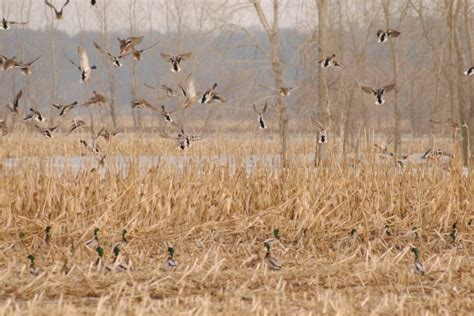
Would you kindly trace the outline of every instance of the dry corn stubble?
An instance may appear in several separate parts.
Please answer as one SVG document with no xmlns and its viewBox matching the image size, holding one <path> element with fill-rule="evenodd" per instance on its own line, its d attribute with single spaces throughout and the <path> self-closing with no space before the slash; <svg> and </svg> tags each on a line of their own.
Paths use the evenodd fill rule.
<svg viewBox="0 0 474 316">
<path fill-rule="evenodd" d="M 191 312 L 202 314 L 297 313 L 366 314 L 372 312 L 387 314 L 446 313 L 465 314 L 472 310 L 473 266 L 473 249 L 472 202 L 474 183 L 472 175 L 464 178 L 453 168 L 434 166 L 415 172 L 370 163 L 356 167 L 328 165 L 314 168 L 307 164 L 294 162 L 287 170 L 279 170 L 260 160 L 251 171 L 238 159 L 218 165 L 207 156 L 229 154 L 239 157 L 265 153 L 257 144 L 262 140 L 233 143 L 225 138 L 198 143 L 185 155 L 204 158 L 204 163 L 189 162 L 183 168 L 163 163 L 146 170 L 139 166 L 138 155 L 181 155 L 170 142 L 126 135 L 100 144 L 109 155 L 121 154 L 136 157 L 126 163 L 126 172 L 111 161 L 106 161 L 106 171 L 97 168 L 92 160 L 82 171 L 66 170 L 30 159 L 20 162 L 15 169 L 5 165 L 1 167 L 0 196 L 2 231 L 0 235 L 0 314 L 127 313 L 141 314 Z M 38 138 L 26 138 L 22 145 L 13 147 L 14 136 L 3 141 L 6 152 L 13 156 L 89 155 L 78 145 L 78 137 L 55 143 L 41 140 L 46 146 L 31 146 Z M 99 271 L 94 265 L 98 253 L 84 246 L 96 227 L 100 228 L 99 241 L 105 252 L 105 264 L 112 268 L 113 246 L 125 227 L 129 243 L 121 245 L 122 259 L 130 259 L 130 270 L 120 273 Z M 275 228 L 280 228 L 281 241 L 272 247 L 272 254 L 283 266 L 280 271 L 270 271 L 256 256 L 256 251 L 263 257 L 263 242 Z M 426 271 L 426 276 L 414 274 L 410 245 L 418 246 Z M 167 255 L 164 241 L 174 245 L 178 268 L 173 272 L 164 268 Z M 312 153 L 313 139 L 302 139 L 291 148 L 294 154 Z M 35 254 L 35 266 L 41 270 L 36 278 L 29 273 L 28 254 Z M 451 224 L 459 224 L 456 245 L 450 240 Z M 51 224 L 51 239 L 46 245 L 44 229 Z M 266 153 L 275 150 L 276 145 L 270 142 L 266 145 Z M 413 226 L 418 228 L 419 240 L 414 239 Z M 391 228 L 390 236 L 383 233 L 385 224 Z"/>
</svg>

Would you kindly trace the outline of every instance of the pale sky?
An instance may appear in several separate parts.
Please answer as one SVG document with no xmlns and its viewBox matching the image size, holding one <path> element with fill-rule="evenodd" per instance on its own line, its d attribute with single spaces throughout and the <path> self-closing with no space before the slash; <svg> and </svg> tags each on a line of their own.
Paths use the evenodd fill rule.
<svg viewBox="0 0 474 316">
<path fill-rule="evenodd" d="M 99 18 L 103 13 L 103 7 L 104 3 L 107 9 L 108 23 L 109 30 L 130 30 L 130 23 L 131 3 L 136 2 L 135 13 L 138 29 L 143 31 L 150 30 L 150 16 L 153 29 L 165 31 L 168 20 L 171 28 L 176 27 L 177 16 L 176 12 L 181 9 L 184 15 L 183 24 L 186 28 L 196 28 L 199 20 L 207 23 L 218 24 L 220 20 L 247 27 L 259 23 L 254 10 L 248 0 L 97 0 L 97 7 L 92 7 L 89 0 L 70 0 L 70 4 L 64 9 L 65 19 L 56 23 L 58 29 L 73 33 L 80 32 L 82 23 L 84 30 L 100 30 Z M 45 5 L 44 0 L 0 0 L 2 4 L 2 15 L 10 20 L 19 21 L 28 19 L 28 8 L 31 4 L 30 23 L 28 27 L 33 29 L 44 28 L 53 15 L 53 11 Z M 311 28 L 314 24 L 316 13 L 314 0 L 281 0 L 281 27 Z M 272 0 L 260 0 L 271 21 L 272 13 Z M 66 0 L 50 0 L 59 9 Z"/>
</svg>

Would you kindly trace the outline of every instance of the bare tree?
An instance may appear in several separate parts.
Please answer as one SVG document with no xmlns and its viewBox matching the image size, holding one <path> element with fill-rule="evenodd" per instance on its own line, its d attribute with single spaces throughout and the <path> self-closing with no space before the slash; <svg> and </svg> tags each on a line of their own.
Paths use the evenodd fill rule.
<svg viewBox="0 0 474 316">
<path fill-rule="evenodd" d="M 250 0 L 254 7 L 262 27 L 264 30 L 271 44 L 271 56 L 266 56 L 271 60 L 274 77 L 275 91 L 281 91 L 281 88 L 284 87 L 280 55 L 279 30 L 279 18 L 280 0 L 273 0 L 273 22 L 271 26 L 266 15 L 261 5 L 261 0 Z M 285 168 L 288 164 L 287 148 L 288 136 L 288 122 L 289 120 L 287 112 L 287 108 L 280 93 L 277 93 L 277 107 L 279 114 L 279 130 L 281 146 L 281 154 L 282 164 Z"/>
</svg>

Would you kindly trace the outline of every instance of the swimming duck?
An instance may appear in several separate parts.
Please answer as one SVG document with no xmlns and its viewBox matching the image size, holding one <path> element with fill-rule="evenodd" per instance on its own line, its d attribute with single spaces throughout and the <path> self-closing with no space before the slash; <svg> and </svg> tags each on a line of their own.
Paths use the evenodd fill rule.
<svg viewBox="0 0 474 316">
<path fill-rule="evenodd" d="M 383 30 L 378 30 L 377 33 L 378 42 L 381 43 L 386 42 L 390 37 L 394 37 L 394 38 L 398 37 L 401 33 L 398 31 L 391 29 L 389 29 L 385 31 Z"/>
<path fill-rule="evenodd" d="M 331 55 L 326 57 L 317 62 L 323 68 L 328 68 L 332 66 L 337 67 L 341 67 L 341 63 L 340 65 L 335 59 L 336 55 L 334 54 Z"/>
<path fill-rule="evenodd" d="M 31 75 L 32 71 L 31 72 L 31 67 L 42 57 L 41 55 L 29 62 L 16 62 L 15 67 L 20 69 L 22 75 L 27 76 Z"/>
<path fill-rule="evenodd" d="M 425 270 L 423 266 L 423 265 L 419 259 L 419 251 L 416 247 L 412 247 L 411 250 L 413 253 L 415 257 L 414 264 L 414 271 L 416 274 L 425 275 Z"/>
<path fill-rule="evenodd" d="M 70 0 L 66 0 L 66 1 L 63 5 L 59 11 L 52 3 L 51 3 L 47 0 L 45 0 L 45 4 L 54 10 L 56 19 L 61 20 L 65 17 L 64 16 L 63 11 L 65 7 L 69 4 Z"/>
<path fill-rule="evenodd" d="M 76 64 L 73 60 L 66 56 L 70 63 L 74 65 L 81 73 L 81 82 L 84 83 L 88 81 L 91 75 L 93 69 L 94 70 L 98 68 L 94 65 L 90 67 L 89 60 L 86 49 L 80 46 L 78 46 L 77 51 L 79 55 L 81 60 L 80 65 Z"/>
<path fill-rule="evenodd" d="M 52 138 L 53 134 L 53 132 L 59 127 L 57 126 L 56 126 L 48 128 L 43 128 L 37 125 L 35 125 L 35 127 L 44 137 L 48 138 Z"/>
<path fill-rule="evenodd" d="M 181 68 L 180 66 L 182 62 L 188 60 L 192 55 L 191 51 L 187 53 L 181 54 L 174 56 L 169 54 L 163 53 L 160 54 L 163 60 L 169 62 L 171 66 L 170 71 L 173 72 L 178 72 L 182 69 Z"/>
<path fill-rule="evenodd" d="M 22 120 L 27 121 L 33 119 L 39 122 L 45 122 L 46 120 L 46 118 L 38 111 L 32 108 L 30 108 L 30 113 Z"/>
<path fill-rule="evenodd" d="M 63 105 L 58 104 L 54 103 L 50 105 L 60 111 L 59 116 L 59 117 L 63 117 L 70 111 L 75 108 L 78 104 L 78 102 L 77 101 L 73 101 L 75 102 L 69 104 Z"/>
<path fill-rule="evenodd" d="M 12 103 L 10 100 L 7 105 L 8 109 L 13 113 L 15 114 L 19 114 L 19 101 L 21 98 L 23 94 L 23 92 L 21 88 L 20 90 L 15 97 Z"/>
<path fill-rule="evenodd" d="M 30 262 L 29 269 L 29 273 L 34 276 L 38 276 L 40 272 L 40 270 L 36 267 L 35 262 L 35 256 L 31 254 L 27 257 Z"/>
<path fill-rule="evenodd" d="M 261 112 L 258 111 L 255 104 L 253 104 L 254 111 L 257 113 L 258 117 L 259 128 L 262 129 L 266 129 L 267 126 L 266 125 L 264 120 L 263 115 L 266 111 L 267 109 L 267 104 L 265 101 L 265 104 Z"/>
<path fill-rule="evenodd" d="M 167 249 L 168 253 L 168 257 L 165 264 L 167 269 L 170 270 L 174 270 L 176 269 L 178 264 L 176 260 L 174 258 L 174 253 L 175 251 L 173 246 L 169 245 Z"/>
<path fill-rule="evenodd" d="M 264 259 L 265 264 L 272 270 L 277 270 L 275 271 L 281 270 L 282 266 L 278 261 L 278 260 L 271 255 L 270 250 L 271 246 L 269 244 L 265 243 L 264 245 L 266 249 L 266 253 Z"/>
<path fill-rule="evenodd" d="M 109 52 L 102 48 L 95 42 L 93 44 L 96 49 L 109 58 L 109 59 L 115 67 L 122 67 L 122 63 L 120 62 L 120 58 L 122 58 L 122 56 L 115 56 L 113 55 Z"/>
<path fill-rule="evenodd" d="M 25 25 L 29 23 L 27 20 L 27 22 L 23 22 L 9 21 L 4 18 L 3 17 L 2 22 L 1 29 L 6 30 L 10 29 L 11 25 Z"/>
<path fill-rule="evenodd" d="M 119 42 L 120 52 L 119 56 L 124 57 L 126 56 L 133 51 L 136 45 L 140 44 L 143 40 L 143 36 L 138 36 L 134 37 L 130 37 L 123 39 L 116 37 Z"/>
<path fill-rule="evenodd" d="M 94 229 L 93 238 L 89 240 L 85 243 L 86 246 L 90 248 L 95 249 L 98 247 L 99 247 L 99 242 L 98 233 L 100 229 L 98 228 L 96 228 Z"/>
<path fill-rule="evenodd" d="M 173 120 L 170 115 L 174 113 L 176 111 L 167 111 L 164 105 L 161 105 L 161 110 L 160 115 L 163 116 L 166 122 L 173 122 Z"/>
<path fill-rule="evenodd" d="M 390 84 L 380 88 L 373 88 L 365 86 L 361 86 L 361 88 L 365 93 L 374 95 L 375 99 L 375 104 L 377 105 L 381 105 L 385 103 L 385 101 L 383 98 L 384 94 L 390 92 L 395 86 L 395 84 Z"/>
<path fill-rule="evenodd" d="M 82 106 L 88 106 L 97 104 L 98 105 L 106 105 L 107 101 L 106 97 L 104 95 L 97 93 L 94 89 L 93 94 L 93 96 L 83 103 Z"/>
</svg>

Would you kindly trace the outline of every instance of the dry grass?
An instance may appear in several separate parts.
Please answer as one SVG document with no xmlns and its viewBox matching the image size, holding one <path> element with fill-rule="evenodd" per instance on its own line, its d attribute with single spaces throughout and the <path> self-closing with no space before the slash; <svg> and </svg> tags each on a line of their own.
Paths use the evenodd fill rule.
<svg viewBox="0 0 474 316">
<path fill-rule="evenodd" d="M 188 165 L 182 170 L 172 166 L 155 167 L 145 172 L 140 171 L 135 161 L 130 161 L 126 177 L 112 166 L 103 174 L 86 170 L 79 173 L 59 172 L 28 162 L 16 168 L 1 166 L 0 197 L 0 253 L 0 314 L 156 314 L 217 314 L 321 314 L 417 314 L 434 313 L 467 314 L 473 311 L 472 289 L 474 285 L 473 202 L 474 176 L 461 177 L 457 167 L 448 170 L 436 166 L 416 173 L 387 166 L 363 165 L 356 168 L 347 165 L 314 167 L 294 163 L 286 171 L 261 167 L 248 174 L 244 166 L 217 166 L 210 163 Z M 67 141 L 53 142 L 34 137 L 2 139 L 3 156 L 44 156 L 81 154 L 78 135 Z M 95 267 L 96 253 L 84 246 L 96 226 L 100 228 L 99 236 L 109 265 L 112 259 L 112 246 L 125 227 L 129 233 L 129 242 L 121 251 L 131 259 L 132 269 L 126 272 L 101 272 Z M 206 140 L 192 148 L 188 155 L 272 153 L 277 149 L 276 144 L 262 140 L 231 140 L 223 138 L 216 140 Z M 171 142 L 144 137 L 124 136 L 104 145 L 108 154 L 143 155 L 178 154 Z M 272 253 L 283 265 L 282 271 L 271 271 L 265 265 L 247 266 L 275 227 L 282 233 L 281 243 L 273 247 Z M 410 245 L 418 246 L 427 272 L 425 276 L 414 274 Z M 164 242 L 171 242 L 176 249 L 177 271 L 165 270 L 166 250 Z M 293 143 L 292 153 L 312 153 L 313 139 L 305 139 Z M 28 272 L 27 254 L 35 254 L 40 274 L 35 277 Z M 455 245 L 450 240 L 451 224 L 458 223 L 459 234 Z M 48 246 L 44 241 L 44 228 L 52 225 L 52 239 Z M 414 226 L 419 228 L 420 239 L 416 240 L 409 233 Z M 384 225 L 389 225 L 393 232 L 392 236 L 383 235 Z M 349 237 L 352 228 L 357 229 L 357 236 Z M 62 272 L 64 265 L 70 270 L 67 275 Z"/>
</svg>

